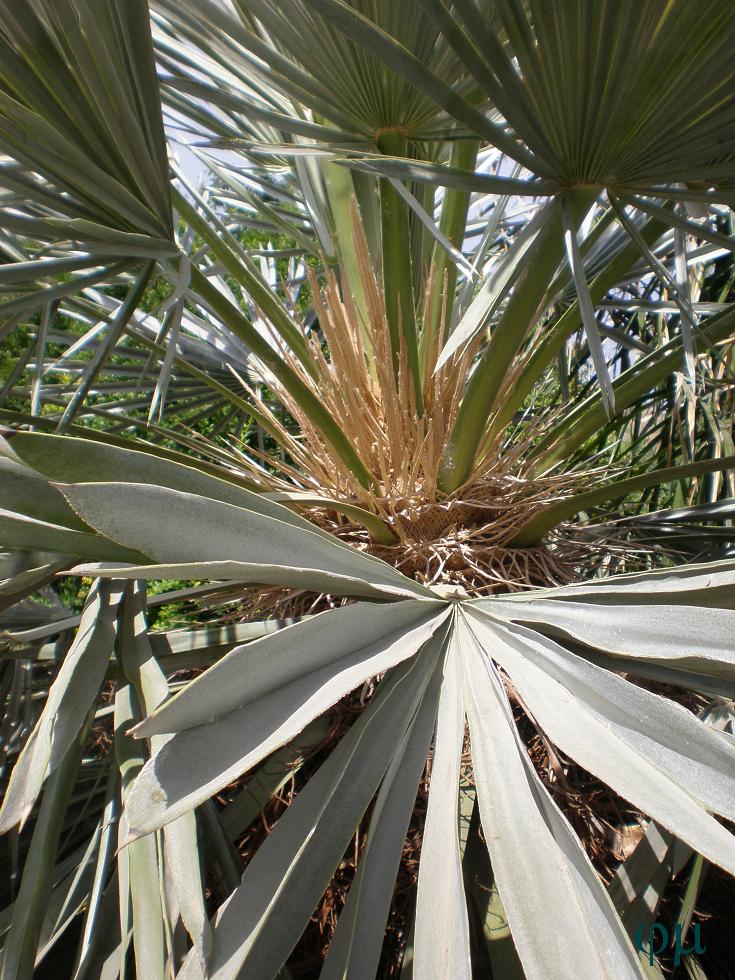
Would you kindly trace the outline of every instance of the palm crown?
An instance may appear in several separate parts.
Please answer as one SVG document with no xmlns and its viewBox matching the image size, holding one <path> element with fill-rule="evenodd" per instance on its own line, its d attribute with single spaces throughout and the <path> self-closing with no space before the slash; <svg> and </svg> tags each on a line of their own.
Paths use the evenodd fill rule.
<svg viewBox="0 0 735 980">
<path fill-rule="evenodd" d="M 84 917 L 71 975 L 161 977 L 288 977 L 287 962 L 356 832 L 363 848 L 320 975 L 388 976 L 383 937 L 419 788 L 426 804 L 413 924 L 402 969 L 417 976 L 640 977 L 644 966 L 632 944 L 639 898 L 605 887 L 558 804 L 564 788 L 533 766 L 512 713 L 521 711 L 543 738 L 550 769 L 557 749 L 653 820 L 648 828 L 735 873 L 735 844 L 715 815 L 735 819 L 734 748 L 724 729 L 735 678 L 731 504 L 732 232 L 735 151 L 734 18 L 720 0 L 424 2 L 421 7 L 384 0 L 108 0 L 27 0 L 2 4 L 0 76 L 0 336 L 18 344 L 4 381 L 1 530 L 8 718 L 0 739 L 14 764 L 0 816 L 3 831 L 34 824 L 22 838 L 23 882 L 8 903 L 2 978 L 29 977 L 78 914 Z M 146 582 L 181 582 L 175 597 L 208 596 L 222 616 L 205 626 L 152 632 Z M 295 752 L 299 791 L 243 868 L 233 845 L 283 786 L 267 767 Z M 92 582 L 80 615 L 38 603 L 56 577 L 71 573 Z M 103 726 L 113 704 L 112 750 L 89 757 L 89 734 Z M 516 952 L 483 934 L 483 915 L 507 920 Z M 28 669 L 46 694 L 29 716 L 20 692 Z M 470 880 L 477 853 L 466 822 L 490 853 L 479 889 Z M 338 705 L 354 706 L 352 723 L 327 730 Z M 699 717 L 670 693 L 695 691 Z M 223 794 L 244 776 L 246 788 L 225 807 Z"/>
</svg>

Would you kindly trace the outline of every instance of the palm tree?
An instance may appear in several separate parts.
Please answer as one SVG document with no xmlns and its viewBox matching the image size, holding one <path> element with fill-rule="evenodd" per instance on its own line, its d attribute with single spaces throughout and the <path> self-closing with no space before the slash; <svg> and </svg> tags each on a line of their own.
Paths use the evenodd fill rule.
<svg viewBox="0 0 735 980">
<path fill-rule="evenodd" d="M 654 965 L 634 947 L 640 896 L 607 889 L 564 814 L 562 753 L 652 820 L 648 829 L 735 873 L 735 841 L 716 816 L 735 819 L 734 748 L 724 729 L 735 684 L 731 425 L 735 101 L 732 12 L 720 0 L 618 0 L 617 4 L 510 0 L 426 0 L 420 7 L 388 0 L 30 0 L 2 4 L 0 73 L 1 337 L 26 339 L 5 373 L 0 526 L 6 635 L 4 755 L 14 762 L 0 817 L 21 882 L 7 897 L 2 979 L 27 977 L 82 924 L 64 969 L 73 977 L 288 977 L 286 963 L 354 839 L 356 867 L 320 976 L 391 976 L 381 953 L 408 828 L 422 799 L 421 861 L 403 971 L 418 977 L 639 977 Z M 220 617 L 178 631 L 149 629 L 150 582 L 187 583 L 172 598 L 204 597 Z M 83 610 L 40 615 L 39 601 L 62 572 L 91 581 Z M 232 844 L 297 775 L 298 790 L 242 864 Z M 521 713 L 539 734 L 553 775 L 533 765 L 516 722 Z M 514 947 L 491 940 L 482 915 L 507 921 Z M 330 725 L 334 705 L 349 706 L 349 722 Z"/>
</svg>

